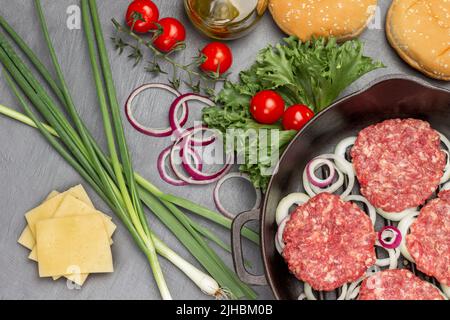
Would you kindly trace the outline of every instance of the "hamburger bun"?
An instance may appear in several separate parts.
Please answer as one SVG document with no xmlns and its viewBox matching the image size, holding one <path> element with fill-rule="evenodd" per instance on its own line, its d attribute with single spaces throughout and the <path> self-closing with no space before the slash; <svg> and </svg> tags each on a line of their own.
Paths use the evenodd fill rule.
<svg viewBox="0 0 450 320">
<path fill-rule="evenodd" d="M 409 0 L 394 0 L 388 12 L 386 23 L 386 33 L 388 40 L 393 48 L 397 51 L 401 58 L 414 68 L 420 71 L 430 77 L 441 80 L 450 81 L 450 1 L 440 0 L 429 0 L 425 1 Z"/>
<path fill-rule="evenodd" d="M 307 41 L 314 37 L 336 37 L 339 41 L 343 41 L 357 37 L 363 32 L 374 16 L 376 11 L 377 0 L 274 0 L 270 0 L 269 7 L 271 13 L 276 23 L 284 32 L 290 35 L 295 35 L 303 41 Z"/>
</svg>

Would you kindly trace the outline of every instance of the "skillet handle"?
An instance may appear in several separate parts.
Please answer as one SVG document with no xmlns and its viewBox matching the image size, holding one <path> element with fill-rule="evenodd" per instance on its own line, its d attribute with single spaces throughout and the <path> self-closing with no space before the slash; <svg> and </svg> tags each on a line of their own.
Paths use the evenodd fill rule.
<svg viewBox="0 0 450 320">
<path fill-rule="evenodd" d="M 236 216 L 232 223 L 232 253 L 234 266 L 237 274 L 240 279 L 244 282 L 251 285 L 267 285 L 267 281 L 265 275 L 255 275 L 248 272 L 244 266 L 244 262 L 242 246 L 241 239 L 241 230 L 247 222 L 255 220 L 259 220 L 260 209 L 255 209 L 250 211 L 244 212 Z"/>
</svg>

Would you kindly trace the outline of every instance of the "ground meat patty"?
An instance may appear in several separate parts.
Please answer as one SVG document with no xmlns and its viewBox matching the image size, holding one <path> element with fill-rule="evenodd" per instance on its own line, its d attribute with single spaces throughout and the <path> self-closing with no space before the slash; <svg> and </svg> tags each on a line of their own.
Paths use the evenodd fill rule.
<svg viewBox="0 0 450 320">
<path fill-rule="evenodd" d="M 430 283 L 422 280 L 406 269 L 395 269 L 391 270 L 387 270 L 376 273 L 363 281 L 359 293 L 358 300 L 444 300 L 444 298 L 438 289 Z"/>
<path fill-rule="evenodd" d="M 426 204 L 422 209 L 418 217 L 411 226 L 410 233 L 406 237 L 406 245 L 409 252 L 415 261 L 418 269 L 428 275 L 436 278 L 439 282 L 448 286 L 450 285 L 450 191 L 443 191 L 439 193 L 439 198 L 434 199 Z"/>
<path fill-rule="evenodd" d="M 354 166 L 361 188 L 361 192 L 374 206 L 382 209 L 387 212 L 400 212 L 405 209 L 422 205 L 435 191 L 441 179 L 446 162 L 446 157 L 440 146 L 440 138 L 438 132 L 432 129 L 427 122 L 414 119 L 392 119 L 367 127 L 360 132 L 351 151 Z"/>
<path fill-rule="evenodd" d="M 372 224 L 369 218 L 359 207 L 352 203 L 342 201 L 339 196 L 327 193 L 321 193 L 296 209 L 292 214 L 286 225 L 283 237 L 285 244 L 283 255 L 291 272 L 299 279 L 309 283 L 315 290 L 329 291 L 339 287 L 348 282 L 354 281 L 361 277 L 369 267 L 375 263 L 376 259 L 374 247 L 376 235 Z"/>
</svg>

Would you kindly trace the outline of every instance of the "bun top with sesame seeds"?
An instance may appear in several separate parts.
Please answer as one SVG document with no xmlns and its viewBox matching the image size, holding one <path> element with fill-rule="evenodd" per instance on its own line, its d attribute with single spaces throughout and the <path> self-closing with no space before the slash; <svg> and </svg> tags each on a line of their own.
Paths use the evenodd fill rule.
<svg viewBox="0 0 450 320">
<path fill-rule="evenodd" d="M 402 58 L 413 67 L 430 77 L 442 80 L 450 81 L 450 0 L 394 0 L 389 10 L 386 22 L 386 32 L 388 40 Z"/>
<path fill-rule="evenodd" d="M 357 37 L 366 27 L 373 17 L 376 11 L 377 0 L 270 0 L 269 7 L 271 13 L 275 21 L 284 32 L 290 35 L 294 35 L 298 37 L 303 41 L 309 40 L 313 37 L 328 37 L 333 36 L 342 41 Z"/>
</svg>

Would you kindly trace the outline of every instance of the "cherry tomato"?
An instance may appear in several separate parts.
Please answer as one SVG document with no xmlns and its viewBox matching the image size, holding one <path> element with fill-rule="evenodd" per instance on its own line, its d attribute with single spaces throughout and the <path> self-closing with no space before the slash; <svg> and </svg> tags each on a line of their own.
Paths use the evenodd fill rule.
<svg viewBox="0 0 450 320">
<path fill-rule="evenodd" d="M 255 120 L 260 123 L 265 124 L 272 124 L 276 122 L 283 116 L 285 105 L 283 98 L 275 92 L 270 90 L 265 90 L 257 93 L 252 99 L 250 103 L 250 112 Z"/>
<path fill-rule="evenodd" d="M 157 49 L 163 52 L 168 52 L 174 48 L 177 43 L 184 41 L 186 37 L 186 33 L 185 28 L 180 21 L 174 18 L 167 17 L 169 18 L 164 18 L 158 21 L 158 23 L 162 29 L 162 33 L 157 37 L 153 43 Z"/>
<path fill-rule="evenodd" d="M 203 48 L 201 52 L 206 58 L 205 62 L 200 66 L 202 70 L 210 72 L 215 72 L 219 71 L 220 75 L 224 73 L 231 67 L 233 60 L 232 52 L 230 48 L 226 45 L 222 43 L 218 42 L 212 42 L 207 45 Z"/>
<path fill-rule="evenodd" d="M 299 130 L 304 127 L 304 126 L 314 115 L 313 111 L 305 105 L 299 105 L 294 105 L 288 108 L 285 112 L 283 116 L 282 122 L 284 130 Z"/>
<path fill-rule="evenodd" d="M 126 17 L 126 24 L 136 32 L 141 33 L 145 33 L 149 31 L 156 26 L 153 24 L 158 21 L 159 17 L 159 11 L 156 5 L 150 0 L 134 0 L 129 6 L 127 10 Z M 135 13 L 139 13 L 144 21 L 138 20 L 134 23 L 134 18 Z"/>
</svg>

